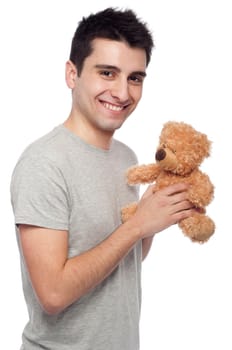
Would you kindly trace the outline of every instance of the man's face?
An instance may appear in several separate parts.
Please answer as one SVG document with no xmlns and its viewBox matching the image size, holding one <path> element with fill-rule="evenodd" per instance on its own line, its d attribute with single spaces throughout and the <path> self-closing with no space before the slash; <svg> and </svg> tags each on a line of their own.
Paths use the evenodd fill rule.
<svg viewBox="0 0 232 350">
<path fill-rule="evenodd" d="M 75 81 L 75 85 L 73 89 L 73 109 L 77 118 L 92 128 L 111 133 L 112 134 L 116 129 L 120 128 L 123 123 L 136 107 L 141 97 L 143 82 L 145 76 L 146 64 L 146 55 L 144 49 L 130 48 L 126 43 L 104 39 L 95 39 L 92 44 L 93 48 L 91 55 L 86 58 L 80 77 L 76 73 Z"/>
</svg>

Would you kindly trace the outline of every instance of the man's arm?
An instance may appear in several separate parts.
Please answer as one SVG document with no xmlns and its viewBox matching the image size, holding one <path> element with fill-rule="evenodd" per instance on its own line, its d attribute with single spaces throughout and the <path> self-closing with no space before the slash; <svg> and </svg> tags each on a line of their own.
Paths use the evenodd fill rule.
<svg viewBox="0 0 232 350">
<path fill-rule="evenodd" d="M 133 229 L 128 222 L 127 224 L 121 226 L 105 240 L 95 247 L 75 257 L 68 259 L 67 255 L 68 251 L 68 232 L 43 228 L 34 226 L 20 225 L 20 235 L 22 248 L 24 256 L 30 276 L 32 284 L 41 305 L 48 314 L 55 314 L 60 312 L 96 286 L 112 272 L 123 258 L 132 248 L 139 239 L 139 234 L 138 229 Z"/>
<path fill-rule="evenodd" d="M 145 260 L 151 248 L 153 241 L 154 235 L 151 236 L 147 238 L 144 238 L 142 241 L 142 260 Z M 147 189 L 144 193 L 142 197 L 142 199 L 143 199 L 153 194 L 154 193 L 153 191 L 154 185 L 149 185 Z"/>
<path fill-rule="evenodd" d="M 145 237 L 142 241 L 142 260 L 146 260 L 145 259 L 147 256 L 151 248 L 154 236 L 153 234 L 153 236 L 146 238 Z"/>
<path fill-rule="evenodd" d="M 189 203 L 186 199 L 186 185 L 182 184 L 176 184 L 155 193 L 148 192 L 139 202 L 138 209 L 134 216 L 129 220 L 118 228 L 107 238 L 97 246 L 75 257 L 68 258 L 68 232 L 32 226 L 24 225 L 19 225 L 21 246 L 34 290 L 42 306 L 47 313 L 52 314 L 58 313 L 87 293 L 105 279 L 117 266 L 139 240 L 144 239 L 148 242 L 154 234 L 161 231 L 171 225 L 188 216 L 192 215 L 192 210 Z"/>
</svg>

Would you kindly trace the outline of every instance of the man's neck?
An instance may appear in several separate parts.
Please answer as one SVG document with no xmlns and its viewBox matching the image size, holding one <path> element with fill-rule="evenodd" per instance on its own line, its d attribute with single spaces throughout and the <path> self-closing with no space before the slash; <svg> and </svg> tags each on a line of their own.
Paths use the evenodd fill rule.
<svg viewBox="0 0 232 350">
<path fill-rule="evenodd" d="M 72 115 L 70 115 L 63 125 L 68 129 L 79 137 L 87 143 L 94 146 L 105 150 L 109 150 L 112 142 L 113 134 L 113 133 L 100 130 L 98 130 L 92 127 L 92 128 L 88 125 L 76 120 Z"/>
</svg>

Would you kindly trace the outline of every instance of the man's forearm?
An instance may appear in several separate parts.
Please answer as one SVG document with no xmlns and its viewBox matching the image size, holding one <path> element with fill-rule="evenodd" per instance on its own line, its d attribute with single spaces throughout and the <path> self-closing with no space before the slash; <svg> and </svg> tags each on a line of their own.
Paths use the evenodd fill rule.
<svg viewBox="0 0 232 350">
<path fill-rule="evenodd" d="M 147 256 L 151 248 L 154 236 L 150 236 L 152 237 L 144 238 L 142 241 L 142 259 L 144 260 Z"/>
<path fill-rule="evenodd" d="M 120 262 L 128 253 L 139 240 L 139 235 L 138 230 L 130 226 L 130 223 L 126 223 L 122 225 L 106 239 L 97 246 L 88 251 L 83 253 L 79 256 L 73 257 L 67 260 L 57 280 L 54 291 L 51 295 L 51 301 L 44 307 L 48 313 L 54 314 L 60 312 L 65 308 L 87 293 L 105 279 L 117 267 Z"/>
</svg>

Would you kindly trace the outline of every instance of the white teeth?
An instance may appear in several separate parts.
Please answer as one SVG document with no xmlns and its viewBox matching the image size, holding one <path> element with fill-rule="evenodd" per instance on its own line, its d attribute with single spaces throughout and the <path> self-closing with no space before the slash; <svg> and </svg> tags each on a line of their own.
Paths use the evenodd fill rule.
<svg viewBox="0 0 232 350">
<path fill-rule="evenodd" d="M 123 108 L 123 106 L 117 106 L 107 103 L 103 103 L 104 107 L 110 110 L 117 111 L 121 111 Z"/>
</svg>

